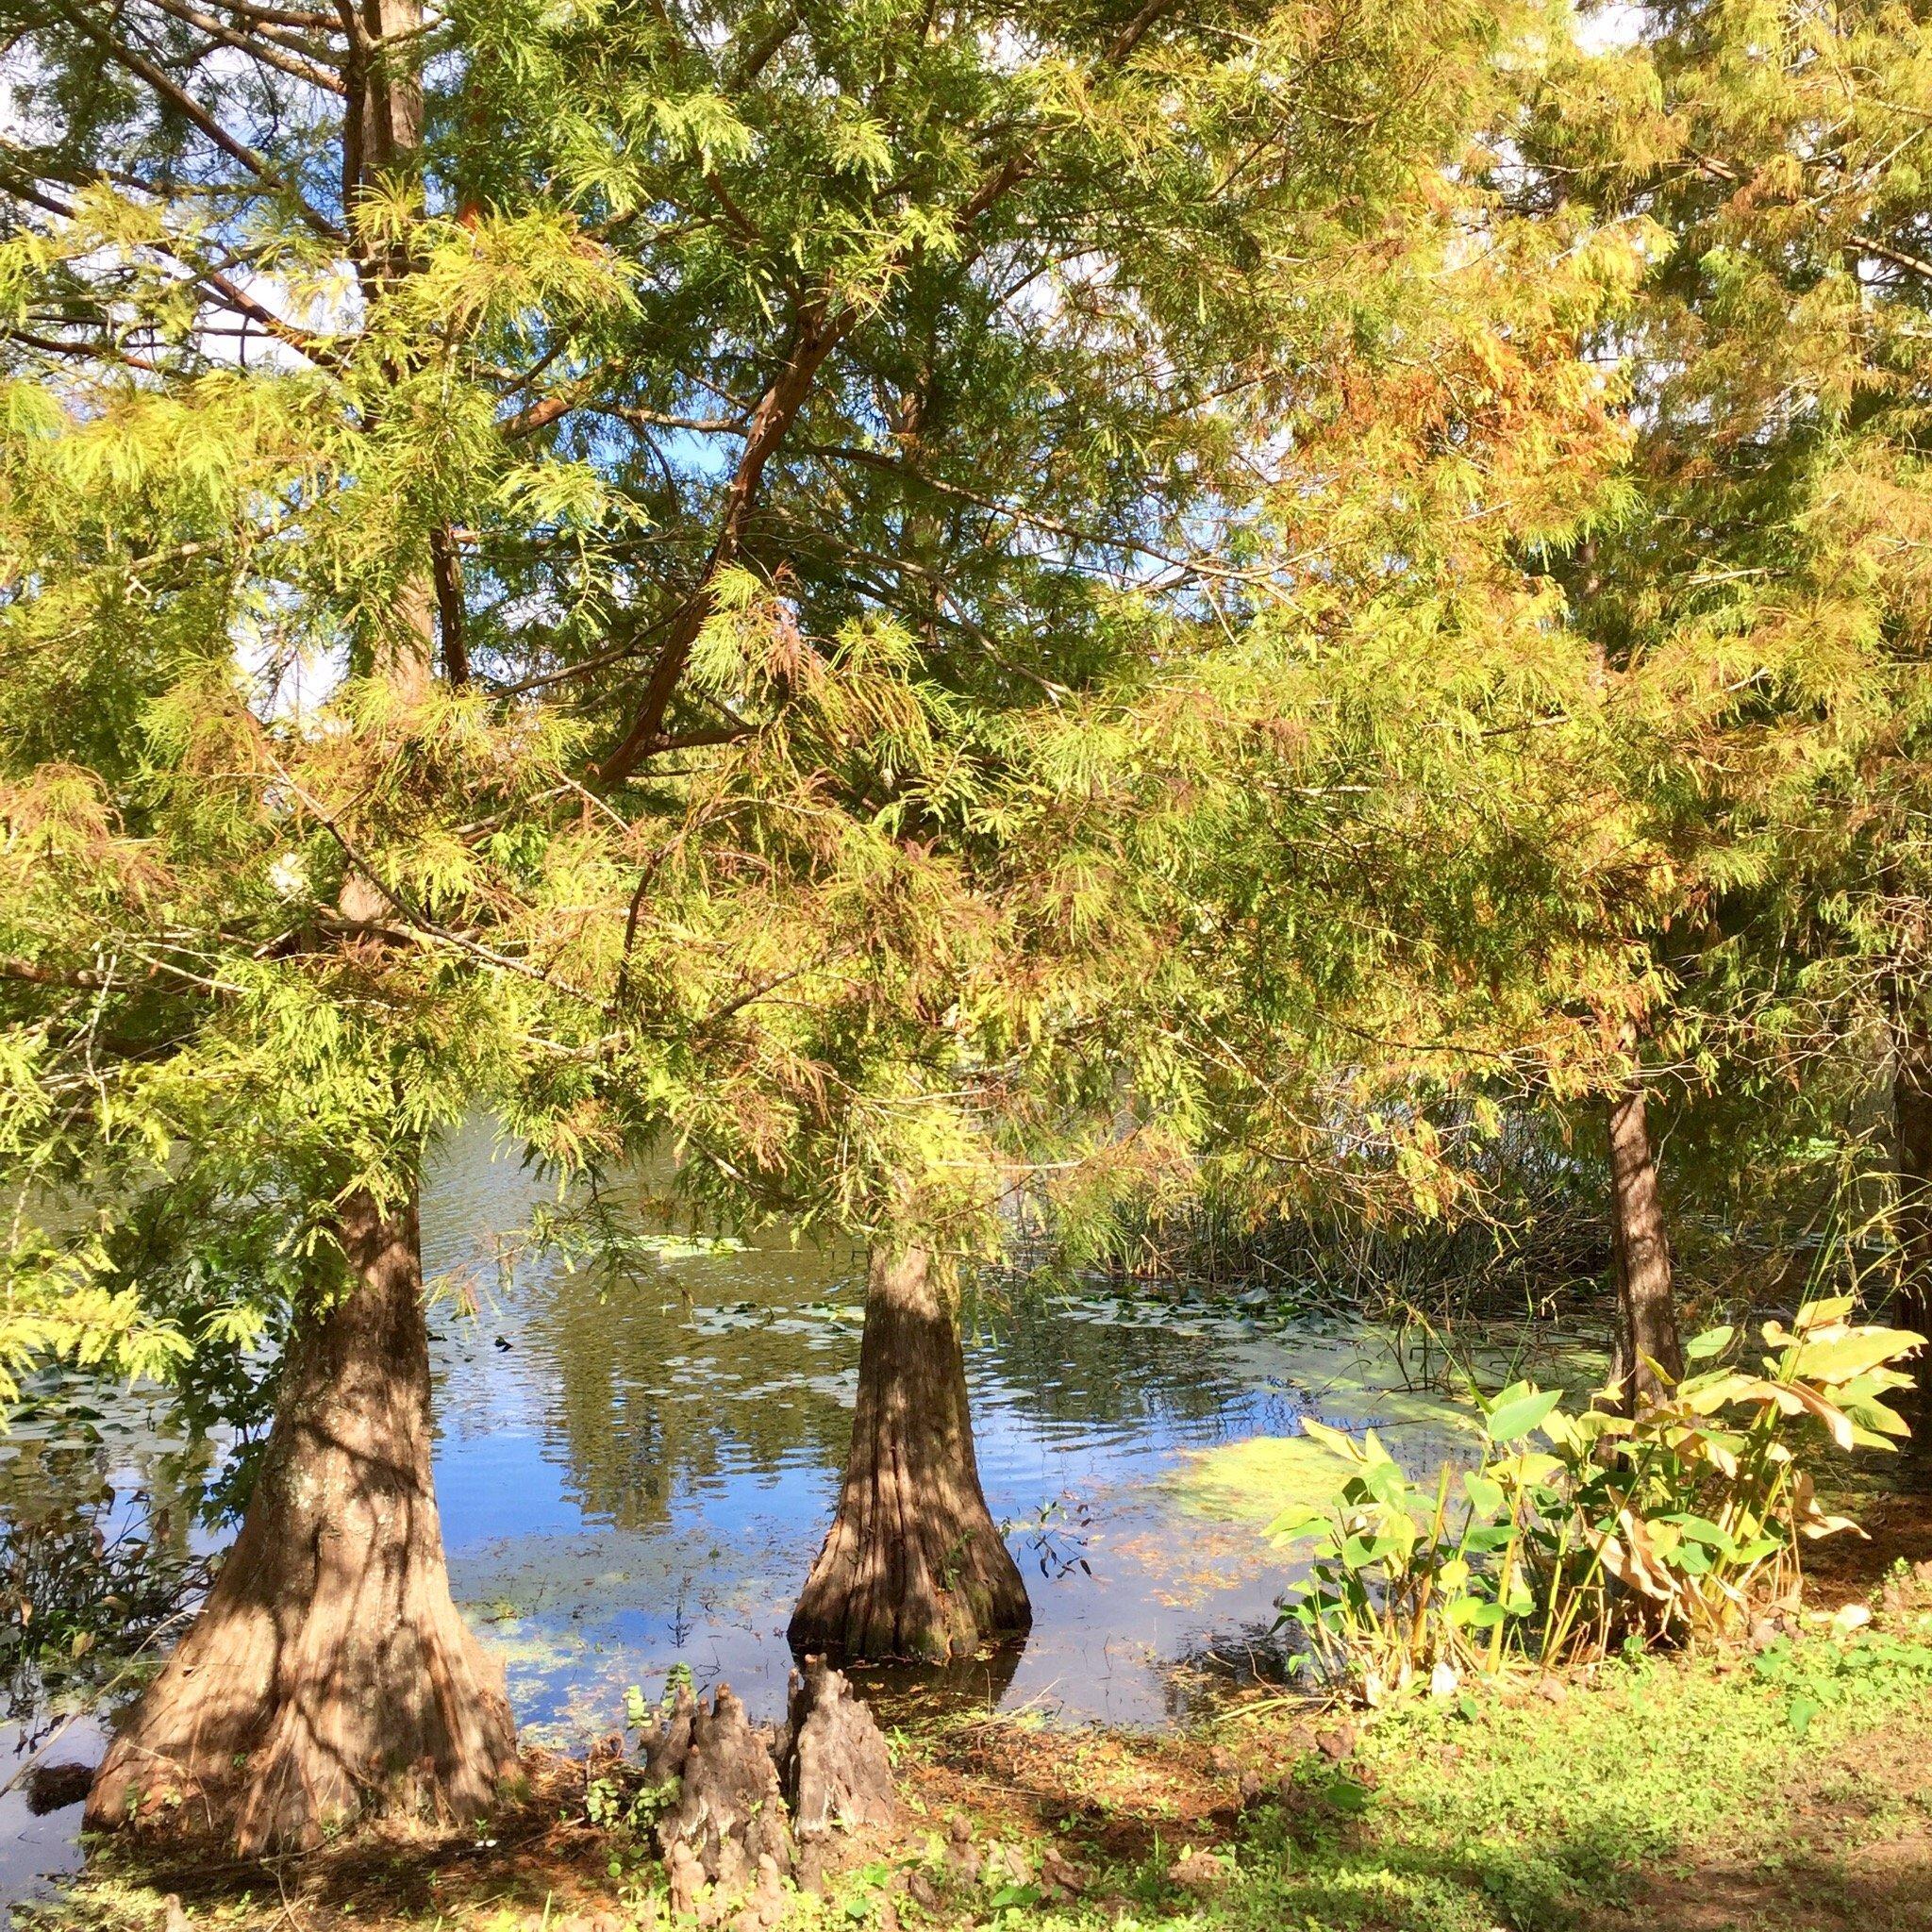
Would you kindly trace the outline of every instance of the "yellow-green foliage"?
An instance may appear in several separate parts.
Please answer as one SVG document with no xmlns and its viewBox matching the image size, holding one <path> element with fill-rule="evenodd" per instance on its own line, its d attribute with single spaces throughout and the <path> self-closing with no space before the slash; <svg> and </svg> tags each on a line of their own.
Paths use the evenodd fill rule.
<svg viewBox="0 0 1932 1932">
<path fill-rule="evenodd" d="M 1838 1449 L 1892 1449 L 1907 1426 L 1884 1398 L 1912 1379 L 1893 1365 L 1924 1345 L 1912 1333 L 1852 1322 L 1849 1298 L 1807 1304 L 1791 1324 L 1765 1323 L 1766 1355 L 1757 1372 L 1725 1360 L 1737 1339 L 1727 1326 L 1694 1337 L 1685 1351 L 1697 1369 L 1634 1418 L 1605 1405 L 1573 1411 L 1559 1394 L 1519 1382 L 1484 1404 L 1476 1454 L 1423 1483 L 1407 1476 L 1370 1430 L 1362 1441 L 1310 1419 L 1303 1426 L 1321 1447 L 1355 1467 L 1327 1505 L 1289 1507 L 1272 1526 L 1280 1537 L 1313 1538 L 1314 1579 L 1292 1602 L 1317 1657 L 1376 1702 L 1416 1684 L 1452 1694 L 1463 1674 L 1532 1664 L 1548 1669 L 1600 1656 L 1624 1640 L 1686 1641 L 1739 1631 L 1759 1606 L 1788 1594 L 1799 1579 L 1801 1541 L 1856 1528 L 1819 1508 L 1804 1453 L 1821 1431 Z"/>
<path fill-rule="evenodd" d="M 17 14 L 19 133 L 3 174 L 0 523 L 0 1160 L 13 1195 L 10 1360 L 117 1333 L 123 1368 L 250 1346 L 330 1275 L 330 1206 L 354 1186 L 407 1192 L 430 1138 L 480 1108 L 562 1178 L 671 1144 L 684 1187 L 717 1211 L 995 1248 L 1015 1189 L 1052 1193 L 1070 1243 L 1093 1237 L 1122 1196 L 1189 1189 L 1219 1162 L 1266 1196 L 1322 1170 L 1432 1211 L 1457 1198 L 1456 1158 L 1405 1095 L 1463 1077 L 1450 1029 L 1548 1065 L 1595 1051 L 1562 1002 L 1623 964 L 1568 930 L 1500 976 L 1504 860 L 1575 770 L 1517 758 L 1581 682 L 1531 542 L 1565 542 L 1590 525 L 1622 440 L 1583 345 L 1633 273 L 1616 241 L 1510 214 L 1479 160 L 1519 99 L 1512 64 L 1547 28 L 1541 9 L 1429 4 L 1150 10 L 723 6 L 691 26 L 665 10 L 466 0 L 421 22 L 403 0 L 376 60 L 326 17 L 299 28 L 133 0 L 111 15 L 31 4 Z M 638 753 L 616 760 L 660 660 L 675 688 Z M 1473 941 L 1445 936 L 1460 909 L 1492 899 Z M 373 120 L 351 96 L 399 88 Z"/>
<path fill-rule="evenodd" d="M 1535 90 L 1525 148 L 1538 198 L 1557 189 L 1604 230 L 1640 236 L 1646 274 L 1603 345 L 1626 382 L 1634 438 L 1620 516 L 1562 571 L 1579 625 L 1594 641 L 1618 721 L 1620 784 L 1635 822 L 1676 856 L 1676 891 L 1630 935 L 1654 963 L 1649 1003 L 1674 1110 L 1673 1161 L 1715 1224 L 1749 1224 L 1759 1245 L 1808 1226 L 1831 1230 L 1834 1263 L 1878 1293 L 1896 1270 L 1888 1108 L 1872 1105 L 1893 1029 L 1924 1023 L 1932 629 L 1924 434 L 1932 385 L 1926 127 L 1932 109 L 1932 35 L 1922 10 L 1885 0 L 1701 0 L 1636 8 L 1606 52 L 1559 55 Z"/>
</svg>

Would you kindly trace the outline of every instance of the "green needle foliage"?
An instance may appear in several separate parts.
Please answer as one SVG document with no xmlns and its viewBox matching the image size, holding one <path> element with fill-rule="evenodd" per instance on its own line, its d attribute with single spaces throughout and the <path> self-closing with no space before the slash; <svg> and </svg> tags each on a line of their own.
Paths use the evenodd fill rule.
<svg viewBox="0 0 1932 1932">
<path fill-rule="evenodd" d="M 16 1242 L 20 1347 L 119 1345 L 130 1369 L 255 1333 L 287 1297 L 347 1188 L 406 1188 L 425 1140 L 477 1106 L 561 1173 L 592 1170 L 670 1133 L 692 1185 L 727 1213 L 789 1208 L 858 1230 L 909 1217 L 977 1246 L 1021 1162 L 1093 1153 L 1139 1080 L 1152 1124 L 1177 1100 L 1136 990 L 1167 970 L 1174 905 L 1149 906 L 1133 821 L 1175 782 L 1145 757 L 1226 625 L 1255 636 L 1184 747 L 1201 772 L 1233 775 L 1223 747 L 1269 713 L 1324 713 L 1319 666 L 1376 677 L 1312 631 L 1374 633 L 1389 663 L 1410 650 L 1363 600 L 1426 595 L 1364 562 L 1396 463 L 1461 425 L 1391 427 L 1415 398 L 1384 374 L 1339 412 L 1331 391 L 1356 346 L 1409 326 L 1403 290 L 1459 245 L 1440 175 L 1494 95 L 1489 58 L 1514 26 L 1487 8 L 461 8 L 346 30 L 328 14 L 221 26 L 154 0 L 113 9 L 16 6 L 22 136 L 8 148 L 7 733 L 7 1149 L 39 1222 L 56 1197 L 101 1215 Z M 1577 332 L 1551 295 L 1525 351 L 1495 347 L 1497 275 L 1456 281 L 1446 329 L 1490 410 L 1601 416 L 1574 373 L 1518 376 Z M 1348 455 L 1319 507 L 1258 450 L 1294 436 Z M 1440 475 L 1407 516 L 1413 557 L 1474 509 Z M 1228 787 L 1151 837 L 1244 842 Z M 1312 517 L 1357 563 L 1316 583 L 1280 560 Z M 223 1257 L 185 1263 L 179 1307 L 152 1249 L 160 1231 Z M 1158 1167 L 1193 1128 L 1196 1093 L 1137 1154 Z M 1550 475 L 1561 419 L 1510 458 Z M 1176 969 L 1227 986 L 1226 964 L 1192 956 Z M 1291 661 L 1303 688 L 1257 697 Z"/>
<path fill-rule="evenodd" d="M 359 12 L 24 0 L 0 13 L 19 70 L 18 135 L 2 153 L 7 442 L 0 452 L 7 714 L 0 967 L 7 1023 L 0 1148 L 15 1203 L 0 1366 L 55 1350 L 204 1383 L 239 1402 L 285 1333 L 276 1425 L 232 1568 L 96 1784 L 96 1822 L 140 1813 L 158 1775 L 221 1797 L 242 1845 L 313 1838 L 335 1807 L 377 1803 L 341 1765 L 422 1760 L 450 1810 L 478 1809 L 508 1759 L 509 1716 L 450 1605 L 432 1525 L 413 1205 L 427 1147 L 476 1110 L 565 1184 L 670 1144 L 685 1191 L 724 1220 L 774 1214 L 866 1237 L 886 1284 L 997 1245 L 1014 1192 L 1052 1185 L 1071 1241 L 1124 1191 L 1187 1185 L 1203 1149 L 1274 1188 L 1356 1135 L 1420 1203 L 1440 1197 L 1448 1165 L 1403 1083 L 1448 1080 L 1433 1030 L 1471 1023 L 1490 1045 L 1533 1008 L 1565 937 L 1500 977 L 1490 935 L 1441 937 L 1522 835 L 1480 825 L 1578 657 L 1536 662 L 1555 612 L 1532 553 L 1586 525 L 1615 436 L 1580 348 L 1629 270 L 1587 235 L 1511 220 L 1491 182 L 1516 92 L 1506 57 L 1547 25 L 1476 6 L 691 7 L 366 5 Z M 262 1609 L 308 1628 L 395 1581 L 396 1644 L 288 1655 Z M 397 1475 L 423 1508 L 364 1515 L 363 1483 L 334 1447 Z M 1337 853 L 1378 850 L 1438 791 L 1422 839 L 1351 878 Z M 363 1566 L 337 1580 L 286 1558 L 319 1537 Z M 283 1719 L 321 1701 L 327 1751 Z M 987 1520 L 967 1450 L 951 1486 Z M 466 1689 L 418 1711 L 440 1671 Z"/>
<path fill-rule="evenodd" d="M 1679 863 L 1676 893 L 1638 937 L 1654 960 L 1657 1060 L 1677 1076 L 1673 1161 L 1711 1225 L 1742 1232 L 1736 1245 L 1703 1238 L 1706 1281 L 1749 1280 L 1765 1251 L 1822 1238 L 1841 1281 L 1923 1278 L 1925 1255 L 1890 1176 L 1924 1164 L 1908 1101 L 1924 1084 L 1927 679 L 1924 461 L 1927 307 L 1932 298 L 1924 129 L 1932 59 L 1922 8 L 1702 3 L 1643 8 L 1634 45 L 1557 64 L 1543 81 L 1532 142 L 1542 203 L 1587 203 L 1604 224 L 1638 236 L 1651 266 L 1611 347 L 1626 375 L 1635 437 L 1625 514 L 1574 557 L 1565 575 L 1578 617 L 1620 690 L 1626 792 Z"/>
<path fill-rule="evenodd" d="M 436 1137 L 480 1111 L 568 1194 L 662 1148 L 699 1213 L 861 1236 L 958 1374 L 945 1282 L 1007 1241 L 1024 1194 L 1075 1257 L 1205 1198 L 1240 1220 L 1471 1215 L 1510 1114 L 1621 1119 L 1619 1194 L 1654 1177 L 1641 1084 L 1670 1071 L 1679 1164 L 1853 1230 L 1878 1220 L 1932 1270 L 1932 1024 L 1924 1007 L 1924 493 L 1926 28 L 1912 8 L 1726 0 L 1647 8 L 1634 43 L 1585 54 L 1567 8 L 1404 0 L 1071 2 L 363 0 L 360 6 L 0 0 L 9 106 L 0 181 L 0 1159 L 8 1202 L 0 1387 L 48 1353 L 190 1383 L 201 1414 L 263 1401 L 283 1341 L 283 1445 L 368 1362 L 417 1362 L 415 1193 Z M 510 1739 L 450 1604 L 433 1530 L 404 1554 L 421 1627 L 489 1719 L 417 1738 L 343 1733 L 337 1759 L 428 1759 L 457 1810 L 485 1802 Z M 319 1829 L 288 1752 L 237 1810 L 247 1843 Z M 426 1369 L 388 1449 L 427 1501 Z M 203 1737 L 193 1697 L 165 1678 L 140 1738 Z M 1778 1491 L 1720 1555 L 1744 1569 L 1796 1491 Z M 1669 1262 L 1652 1227 L 1646 1305 L 1668 1317 Z M 979 1506 L 961 1389 L 956 1491 Z M 285 1727 L 240 1725 L 223 1776 Z M 1564 1495 L 1615 1479 L 1578 1449 Z M 108 1784 L 139 1808 L 138 1740 Z M 346 1709 L 389 1708 L 375 1665 Z M 1510 1558 L 1488 1605 L 1514 1616 Z"/>
</svg>

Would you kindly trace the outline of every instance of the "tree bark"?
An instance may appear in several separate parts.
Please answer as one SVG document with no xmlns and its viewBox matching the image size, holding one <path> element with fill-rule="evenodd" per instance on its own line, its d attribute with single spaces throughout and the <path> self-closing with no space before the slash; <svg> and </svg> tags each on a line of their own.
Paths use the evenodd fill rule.
<svg viewBox="0 0 1932 1932">
<path fill-rule="evenodd" d="M 1671 1257 L 1641 1075 L 1634 1071 L 1626 1083 L 1608 1096 L 1607 1110 L 1613 1241 L 1620 1314 L 1619 1359 L 1625 1400 L 1634 1410 L 1664 1399 L 1683 1373 L 1684 1359 L 1676 1319 Z"/>
<path fill-rule="evenodd" d="M 1024 1582 L 991 1517 L 977 1474 L 960 1341 L 953 1312 L 934 1282 L 925 1250 L 876 1248 L 872 1257 L 851 1450 L 837 1513 L 794 1611 L 788 1633 L 793 1649 L 846 1659 L 901 1657 L 938 1659 L 970 1653 L 984 1640 L 1024 1634 L 1032 1618 Z"/>
<path fill-rule="evenodd" d="M 1923 1002 L 1902 988 L 1894 1001 L 1893 1104 L 1898 1178 L 1898 1288 L 1893 1317 L 1895 1324 L 1932 1339 L 1932 1022 Z M 1917 1376 L 1908 1419 L 1923 1457 L 1929 1445 L 1924 1439 L 1932 1429 L 1932 1347 L 1908 1362 Z"/>
<path fill-rule="evenodd" d="M 786 362 L 757 405 L 747 425 L 745 443 L 726 491 L 717 532 L 698 585 L 676 611 L 625 736 L 598 767 L 604 783 L 620 784 L 657 743 L 669 708 L 695 642 L 712 613 L 718 578 L 743 555 L 745 541 L 758 501 L 765 469 L 782 445 L 808 399 L 821 367 L 859 319 L 855 309 L 831 308 L 823 296 L 800 305 Z"/>
<path fill-rule="evenodd" d="M 1893 1325 L 1932 1339 L 1932 1022 L 1924 1000 L 1901 973 L 1891 983 L 1891 1122 L 1899 1178 L 1896 1236 L 1900 1283 L 1890 1307 Z M 1899 1410 L 1913 1433 L 1906 1446 L 1908 1488 L 1922 1493 L 1932 1489 L 1932 1351 L 1923 1351 L 1904 1365 L 1913 1377 L 1913 1387 L 1900 1391 Z"/>
<path fill-rule="evenodd" d="M 777 1756 L 780 1780 L 792 1812 L 794 1829 L 801 1842 L 825 1838 L 836 1830 L 891 1825 L 898 1814 L 889 1745 L 868 1706 L 853 1693 L 847 1679 L 820 1657 L 810 1657 L 790 1679 L 787 1721 Z"/>
<path fill-rule="evenodd" d="M 86 1821 L 93 1828 L 149 1822 L 179 1807 L 180 1823 L 222 1830 L 245 1857 L 274 1846 L 311 1845 L 333 1824 L 364 1814 L 402 1812 L 453 1820 L 483 1814 L 519 1761 L 502 1673 L 461 1622 L 450 1595 L 431 1472 L 430 1381 L 415 1202 L 388 1212 L 359 1191 L 342 1205 L 338 1232 L 352 1275 L 343 1296 L 303 1324 L 291 1341 L 263 1465 L 239 1536 L 197 1620 L 115 1738 L 93 1783 Z"/>
<path fill-rule="evenodd" d="M 793 1869 L 793 1841 L 768 1734 L 752 1727 L 743 1705 L 723 1683 L 707 1704 L 683 1690 L 657 1736 L 646 1740 L 646 1784 L 662 1788 L 675 1778 L 676 1796 L 657 1822 L 657 1834 L 668 1866 L 675 1870 L 680 1845 L 708 1881 L 734 1894 L 751 1882 L 767 1860 L 781 1878 Z"/>
</svg>

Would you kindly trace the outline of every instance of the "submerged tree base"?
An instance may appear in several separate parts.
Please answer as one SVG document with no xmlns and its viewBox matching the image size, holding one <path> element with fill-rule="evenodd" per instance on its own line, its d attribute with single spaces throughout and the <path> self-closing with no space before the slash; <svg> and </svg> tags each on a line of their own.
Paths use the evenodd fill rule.
<svg viewBox="0 0 1932 1932">
<path fill-rule="evenodd" d="M 275 1424 L 241 1532 L 195 1624 L 118 1733 L 96 1777 L 85 1815 L 92 1829 L 166 1823 L 224 1834 L 245 1856 L 273 1847 L 311 1845 L 337 1824 L 358 1816 L 398 1812 L 452 1820 L 482 1815 L 517 1767 L 514 1728 L 502 1674 L 463 1624 L 450 1595 L 431 1474 L 430 1382 L 414 1204 L 387 1215 L 368 1194 L 355 1194 L 342 1208 L 339 1235 L 353 1274 L 349 1292 L 303 1326 L 289 1347 Z"/>
<path fill-rule="evenodd" d="M 986 1641 L 1023 1636 L 1032 1622 L 1024 1583 L 989 1512 L 976 1468 L 961 1345 L 953 1310 L 933 1280 L 926 1252 L 916 1248 L 900 1253 L 875 1249 L 871 1261 L 852 1444 L 837 1514 L 791 1620 L 788 1635 L 794 1650 L 845 1660 L 896 1658 L 941 1659 L 972 1652 Z"/>
</svg>

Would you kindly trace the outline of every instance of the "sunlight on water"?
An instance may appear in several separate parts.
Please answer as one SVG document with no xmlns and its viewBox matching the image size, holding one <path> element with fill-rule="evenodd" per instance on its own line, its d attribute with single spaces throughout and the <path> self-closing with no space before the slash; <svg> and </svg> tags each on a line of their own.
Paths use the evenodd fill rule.
<svg viewBox="0 0 1932 1932">
<path fill-rule="evenodd" d="M 828 1522 L 843 1461 L 856 1385 L 862 1285 L 859 1257 L 764 1236 L 733 1252 L 673 1251 L 615 1280 L 508 1241 L 552 1195 L 476 1125 L 453 1138 L 432 1167 L 423 1204 L 438 1397 L 437 1481 L 454 1589 L 466 1613 L 501 1653 L 526 1739 L 570 1748 L 619 1726 L 627 1685 L 654 1695 L 679 1664 L 703 1687 L 728 1680 L 759 1717 L 778 1714 L 791 1660 L 782 1628 Z M 1356 1324 L 1284 1320 L 1262 1296 L 1227 1300 L 1018 1288 L 978 1292 L 968 1310 L 968 1368 L 984 1489 L 1029 1582 L 1036 1620 L 1026 1644 L 933 1678 L 874 1683 L 874 1693 L 929 1707 L 936 1694 L 1033 1708 L 1060 1723 L 1162 1724 L 1282 1663 L 1274 1609 L 1293 1565 L 1262 1533 L 1276 1509 L 1334 1479 L 1296 1435 L 1305 1415 L 1357 1429 L 1373 1424 L 1412 1466 L 1432 1466 L 1463 1439 L 1457 1411 L 1406 1380 L 1387 1337 Z M 111 1530 L 142 1497 L 165 1501 L 181 1483 L 162 1413 L 150 1395 L 88 1389 L 84 1446 L 58 1452 L 31 1428 L 0 1446 L 0 1524 L 13 1524 L 69 1485 Z M 32 1820 L 15 1796 L 0 1802 L 0 1899 L 23 1896 L 35 1874 L 72 1868 L 79 1807 Z M 32 1742 L 58 1705 L 13 1686 L 17 1737 Z M 195 1553 L 183 1507 L 164 1511 L 174 1561 Z"/>
<path fill-rule="evenodd" d="M 476 1131 L 448 1151 L 425 1200 L 426 1261 L 475 1300 L 474 1317 L 445 1299 L 436 1319 L 441 1429 L 438 1478 L 455 1587 L 467 1610 L 504 1651 L 520 1716 L 534 1737 L 567 1744 L 618 1724 L 626 1684 L 655 1692 L 673 1665 L 689 1666 L 700 1687 L 728 1680 L 759 1714 L 776 1714 L 791 1660 L 782 1629 L 836 1500 L 855 1391 L 862 1290 L 858 1257 L 763 1237 L 741 1252 L 669 1260 L 621 1289 L 547 1263 L 501 1274 L 490 1237 L 524 1219 L 543 1191 Z M 983 1484 L 1032 1588 L 1036 1624 L 1024 1647 L 960 1676 L 1007 1708 L 1024 1704 L 1069 1721 L 1158 1724 L 1230 1680 L 1279 1671 L 1274 1605 L 1291 1569 L 1259 1531 L 1290 1496 L 1191 1476 L 1198 1455 L 1255 1437 L 1291 1437 L 1306 1413 L 1353 1427 L 1378 1424 L 1405 1458 L 1433 1465 L 1460 1437 L 1453 1410 L 1403 1389 L 1389 1343 L 1359 1326 L 1282 1328 L 1261 1307 L 1176 1305 L 1142 1295 L 1044 1295 L 1019 1289 L 976 1296 L 968 1316 L 968 1367 Z"/>
</svg>

